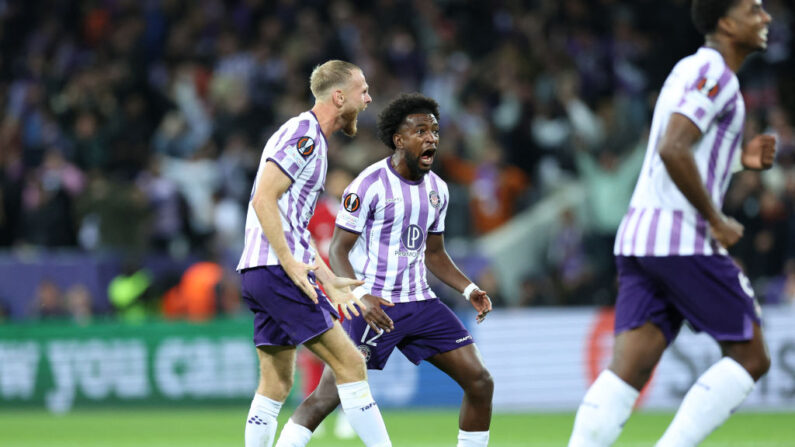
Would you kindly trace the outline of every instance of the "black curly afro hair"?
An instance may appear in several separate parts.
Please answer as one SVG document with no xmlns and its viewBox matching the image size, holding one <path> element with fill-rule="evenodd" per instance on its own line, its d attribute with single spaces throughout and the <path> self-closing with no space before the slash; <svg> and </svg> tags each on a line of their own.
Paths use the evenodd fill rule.
<svg viewBox="0 0 795 447">
<path fill-rule="evenodd" d="M 691 18 L 695 27 L 700 33 L 704 35 L 712 33 L 716 31 L 719 19 L 727 15 L 728 11 L 739 3 L 739 0 L 693 0 L 691 7 Z"/>
<path fill-rule="evenodd" d="M 420 113 L 432 113 L 439 121 L 439 106 L 436 101 L 419 93 L 405 93 L 400 95 L 390 102 L 381 112 L 378 116 L 377 133 L 378 138 L 387 146 L 394 150 L 396 149 L 393 140 L 393 135 L 398 132 L 398 128 L 402 125 L 405 119 L 408 115 Z"/>
</svg>

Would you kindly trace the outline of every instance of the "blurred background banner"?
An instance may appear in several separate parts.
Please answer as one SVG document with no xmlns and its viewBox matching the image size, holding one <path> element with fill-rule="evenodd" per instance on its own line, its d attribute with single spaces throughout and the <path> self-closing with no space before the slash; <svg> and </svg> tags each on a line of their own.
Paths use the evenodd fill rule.
<svg viewBox="0 0 795 447">
<path fill-rule="evenodd" d="M 95 323 L 82 327 L 62 324 L 17 324 L 0 327 L 0 407 L 45 407 L 55 412 L 123 404 L 142 406 L 185 406 L 246 403 L 257 383 L 257 358 L 250 344 L 251 321 L 218 319 L 203 323 L 150 322 L 126 325 Z M 483 325 L 469 325 L 495 381 L 495 411 L 574 411 L 586 389 L 609 361 L 612 339 L 613 313 L 608 309 L 551 309 L 499 311 L 493 311 Z M 396 351 L 383 371 L 370 371 L 370 383 L 380 405 L 386 408 L 457 407 L 463 394 L 451 379 L 425 362 L 417 368 Z M 686 328 L 663 358 L 638 405 L 642 408 L 673 410 L 700 373 L 720 357 L 717 345 L 705 334 L 695 334 Z M 745 409 L 795 411 L 795 309 L 765 308 L 765 332 L 774 362 L 772 368 L 744 404 Z M 465 322 L 474 322 L 474 314 L 459 314 Z M 289 401 L 296 403 L 300 396 L 293 395 Z"/>
<path fill-rule="evenodd" d="M 0 327 L 0 395 L 3 407 L 42 406 L 56 412 L 101 405 L 135 404 L 152 406 L 215 404 L 250 400 L 251 390 L 256 388 L 258 379 L 258 364 L 255 351 L 251 348 L 251 320 L 220 320 L 199 324 L 180 322 L 150 322 L 139 324 L 94 323 L 84 326 L 52 323 L 44 324 L 17 324 Z"/>
</svg>

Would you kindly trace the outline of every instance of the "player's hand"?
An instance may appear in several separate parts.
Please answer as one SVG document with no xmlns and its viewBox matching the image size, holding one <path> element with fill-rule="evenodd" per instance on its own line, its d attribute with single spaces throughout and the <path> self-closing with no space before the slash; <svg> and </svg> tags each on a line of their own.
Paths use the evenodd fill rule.
<svg viewBox="0 0 795 447">
<path fill-rule="evenodd" d="M 774 163 L 776 151 L 776 136 L 763 134 L 755 136 L 742 150 L 741 161 L 743 166 L 748 169 L 755 170 L 762 170 L 769 169 Z"/>
<path fill-rule="evenodd" d="M 323 283 L 324 290 L 334 307 L 340 309 L 346 319 L 352 319 L 351 313 L 355 317 L 360 315 L 357 306 L 364 311 L 365 307 L 360 300 L 353 295 L 352 288 L 362 285 L 364 281 L 348 278 L 334 276 L 329 280 Z"/>
<path fill-rule="evenodd" d="M 472 305 L 478 313 L 476 320 L 478 324 L 482 322 L 485 318 L 488 313 L 492 310 L 492 303 L 486 292 L 477 288 L 476 290 L 472 291 L 470 295 L 469 300 Z"/>
<path fill-rule="evenodd" d="M 719 220 L 710 224 L 710 230 L 712 235 L 723 247 L 727 249 L 739 241 L 743 234 L 744 228 L 742 224 L 741 224 L 731 217 L 721 216 Z"/>
<path fill-rule="evenodd" d="M 307 265 L 292 258 L 281 263 L 282 268 L 284 269 L 288 276 L 304 294 L 308 296 L 314 303 L 318 303 L 317 293 L 313 284 L 311 284 L 308 277 L 308 273 L 317 269 L 317 265 Z"/>
<path fill-rule="evenodd" d="M 363 309 L 362 315 L 364 319 L 372 329 L 378 332 L 384 331 L 389 332 L 394 329 L 394 323 L 380 306 L 394 307 L 394 303 L 379 297 L 367 294 L 362 297 L 362 301 L 365 306 Z"/>
</svg>

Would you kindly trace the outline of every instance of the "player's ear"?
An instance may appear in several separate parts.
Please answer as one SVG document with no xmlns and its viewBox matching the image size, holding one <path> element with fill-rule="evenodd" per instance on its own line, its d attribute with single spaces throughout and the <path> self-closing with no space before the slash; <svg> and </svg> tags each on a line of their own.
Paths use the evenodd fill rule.
<svg viewBox="0 0 795 447">
<path fill-rule="evenodd" d="M 402 139 L 402 135 L 398 133 L 394 133 L 392 138 L 394 147 L 397 148 L 402 148 L 403 144 Z"/>
<path fill-rule="evenodd" d="M 344 94 L 342 90 L 340 89 L 336 89 L 332 94 L 332 100 L 335 106 L 339 108 L 341 108 L 344 104 Z"/>
<path fill-rule="evenodd" d="M 729 16 L 725 16 L 720 18 L 717 23 L 716 30 L 730 36 L 734 34 L 735 28 L 735 23 L 734 19 Z"/>
</svg>

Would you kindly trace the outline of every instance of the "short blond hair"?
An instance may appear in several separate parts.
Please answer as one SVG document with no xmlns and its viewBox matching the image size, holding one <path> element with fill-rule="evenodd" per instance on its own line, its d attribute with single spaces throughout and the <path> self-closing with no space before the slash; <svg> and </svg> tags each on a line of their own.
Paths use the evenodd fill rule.
<svg viewBox="0 0 795 447">
<path fill-rule="evenodd" d="M 312 93 L 316 100 L 321 100 L 325 98 L 333 87 L 341 87 L 349 80 L 355 71 L 362 71 L 359 67 L 351 63 L 340 60 L 330 60 L 314 68 L 310 77 L 310 88 Z"/>
</svg>

